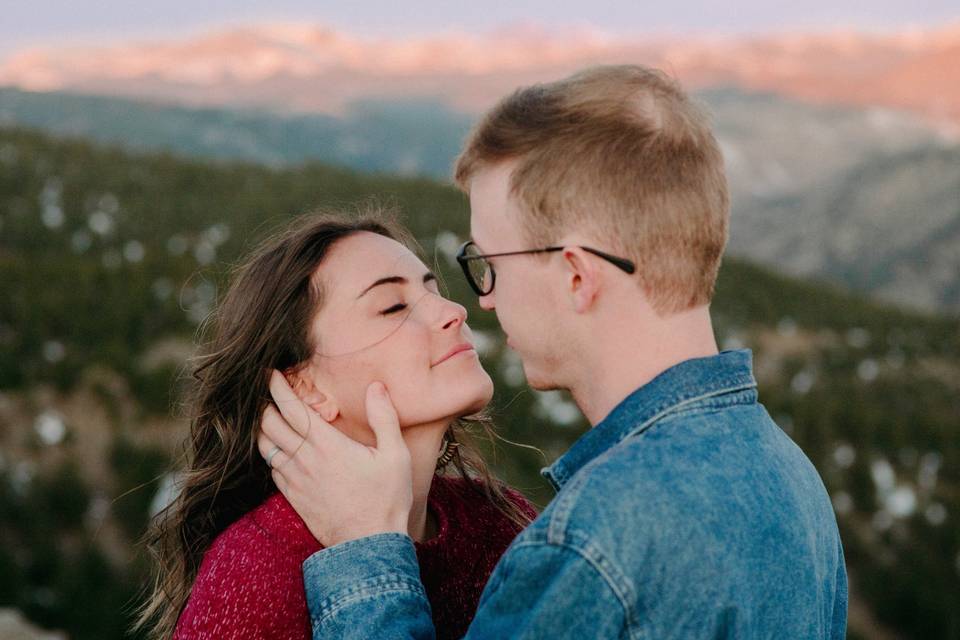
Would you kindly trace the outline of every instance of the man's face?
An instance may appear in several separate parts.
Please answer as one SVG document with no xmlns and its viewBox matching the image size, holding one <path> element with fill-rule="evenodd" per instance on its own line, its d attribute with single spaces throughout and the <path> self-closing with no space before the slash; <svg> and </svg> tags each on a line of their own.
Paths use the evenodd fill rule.
<svg viewBox="0 0 960 640">
<path fill-rule="evenodd" d="M 564 348 L 561 329 L 563 317 L 569 306 L 560 296 L 563 278 L 555 253 L 547 259 L 532 255 L 494 257 L 489 259 L 496 273 L 495 287 L 491 293 L 478 299 L 480 306 L 487 310 L 495 310 L 500 324 L 507 337 L 507 343 L 521 358 L 528 383 L 535 389 L 553 389 L 562 384 L 558 378 Z M 521 234 L 518 223 L 519 205 L 509 193 L 509 184 L 514 162 L 504 162 L 480 169 L 472 178 L 470 184 L 471 220 L 471 237 L 481 253 L 488 254 L 531 249 Z"/>
</svg>

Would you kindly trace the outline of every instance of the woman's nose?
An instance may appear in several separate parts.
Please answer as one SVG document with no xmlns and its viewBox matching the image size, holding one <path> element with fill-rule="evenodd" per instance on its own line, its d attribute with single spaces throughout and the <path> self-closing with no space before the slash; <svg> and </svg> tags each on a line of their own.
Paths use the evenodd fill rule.
<svg viewBox="0 0 960 640">
<path fill-rule="evenodd" d="M 444 330 L 456 327 L 465 323 L 467 316 L 467 310 L 461 305 L 452 301 L 444 299 L 442 309 L 441 326 Z"/>
</svg>

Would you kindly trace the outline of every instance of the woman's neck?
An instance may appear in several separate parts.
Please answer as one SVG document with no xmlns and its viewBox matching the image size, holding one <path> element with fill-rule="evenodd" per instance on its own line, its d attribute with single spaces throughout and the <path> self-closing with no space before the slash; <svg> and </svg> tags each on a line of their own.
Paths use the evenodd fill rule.
<svg viewBox="0 0 960 640">
<path fill-rule="evenodd" d="M 422 541 L 436 534 L 436 522 L 428 527 L 428 517 L 427 500 L 431 488 L 443 435 L 449 426 L 448 422 L 411 426 L 403 430 L 402 435 L 411 454 L 412 470 L 413 501 L 409 520 L 408 533 L 416 541 Z"/>
</svg>

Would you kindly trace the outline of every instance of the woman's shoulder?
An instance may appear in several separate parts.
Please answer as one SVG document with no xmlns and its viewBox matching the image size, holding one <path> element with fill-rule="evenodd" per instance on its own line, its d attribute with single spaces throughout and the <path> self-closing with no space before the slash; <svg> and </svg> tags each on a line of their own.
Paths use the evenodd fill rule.
<svg viewBox="0 0 960 640">
<path fill-rule="evenodd" d="M 177 625 L 176 638 L 230 637 L 234 630 L 271 628 L 281 632 L 292 629 L 295 637 L 301 637 L 302 620 L 307 616 L 302 584 L 301 563 L 309 554 L 295 527 L 290 524 L 290 514 L 296 515 L 280 494 L 276 494 L 234 522 L 217 537 L 205 553 L 186 606 Z M 311 535 L 310 540 L 319 548 Z"/>
<path fill-rule="evenodd" d="M 264 502 L 235 521 L 216 537 L 204 557 L 204 563 L 217 565 L 227 561 L 232 567 L 238 563 L 258 565 L 267 563 L 290 562 L 298 565 L 320 547 L 288 501 L 278 492 L 267 498 Z"/>
</svg>

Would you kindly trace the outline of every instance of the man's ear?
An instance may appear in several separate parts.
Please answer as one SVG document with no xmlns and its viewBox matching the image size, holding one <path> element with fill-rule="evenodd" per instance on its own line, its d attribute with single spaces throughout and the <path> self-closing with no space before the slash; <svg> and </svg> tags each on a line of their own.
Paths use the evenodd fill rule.
<svg viewBox="0 0 960 640">
<path fill-rule="evenodd" d="M 295 370 L 289 370 L 283 373 L 289 384 L 297 396 L 307 405 L 327 422 L 333 422 L 339 415 L 339 407 L 332 394 L 325 392 L 318 387 L 310 373 L 310 367 L 306 366 Z"/>
<path fill-rule="evenodd" d="M 562 253 L 562 258 L 565 271 L 565 281 L 573 309 L 578 313 L 584 313 L 591 308 L 599 292 L 603 275 L 590 255 L 578 247 L 567 247 Z"/>
</svg>

